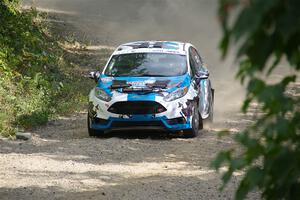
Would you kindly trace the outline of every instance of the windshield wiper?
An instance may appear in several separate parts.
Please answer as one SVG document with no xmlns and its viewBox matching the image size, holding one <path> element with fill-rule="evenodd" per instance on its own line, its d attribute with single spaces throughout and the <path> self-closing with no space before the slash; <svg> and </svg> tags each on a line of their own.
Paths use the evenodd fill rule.
<svg viewBox="0 0 300 200">
<path fill-rule="evenodd" d="M 168 77 L 164 75 L 154 74 L 145 74 L 141 76 L 148 77 Z"/>
</svg>

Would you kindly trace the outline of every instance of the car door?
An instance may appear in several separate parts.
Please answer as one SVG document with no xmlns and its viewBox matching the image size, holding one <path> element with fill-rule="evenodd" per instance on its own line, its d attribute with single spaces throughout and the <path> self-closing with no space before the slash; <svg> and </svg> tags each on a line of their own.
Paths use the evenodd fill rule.
<svg viewBox="0 0 300 200">
<path fill-rule="evenodd" d="M 201 115 L 202 119 L 204 119 L 209 118 L 212 95 L 211 84 L 209 79 L 208 78 L 209 72 L 207 71 L 209 70 L 204 67 L 202 58 L 194 47 L 190 47 L 189 51 L 189 55 L 191 70 L 192 75 L 197 85 L 198 90 L 199 102 L 199 112 Z"/>
</svg>

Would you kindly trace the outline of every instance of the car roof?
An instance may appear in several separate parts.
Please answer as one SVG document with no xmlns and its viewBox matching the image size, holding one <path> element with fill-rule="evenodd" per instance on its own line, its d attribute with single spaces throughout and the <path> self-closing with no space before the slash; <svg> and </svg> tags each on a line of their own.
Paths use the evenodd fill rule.
<svg viewBox="0 0 300 200">
<path fill-rule="evenodd" d="M 123 44 L 118 47 L 113 54 L 114 55 L 126 54 L 133 53 L 168 53 L 173 54 L 186 55 L 188 47 L 192 45 L 188 43 L 173 41 L 135 41 L 137 42 L 132 42 Z"/>
</svg>

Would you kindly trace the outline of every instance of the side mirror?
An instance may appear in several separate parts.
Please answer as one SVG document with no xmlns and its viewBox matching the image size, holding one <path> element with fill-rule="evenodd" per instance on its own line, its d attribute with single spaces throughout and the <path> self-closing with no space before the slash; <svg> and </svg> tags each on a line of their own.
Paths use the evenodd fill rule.
<svg viewBox="0 0 300 200">
<path fill-rule="evenodd" d="M 209 71 L 207 70 L 205 71 L 201 71 L 197 72 L 196 77 L 196 78 L 201 80 L 204 79 L 208 79 L 209 75 Z"/>
<path fill-rule="evenodd" d="M 95 80 L 95 82 L 98 82 L 99 79 L 101 74 L 100 73 L 99 71 L 92 71 L 92 73 L 91 71 L 87 77 L 91 79 Z"/>
</svg>

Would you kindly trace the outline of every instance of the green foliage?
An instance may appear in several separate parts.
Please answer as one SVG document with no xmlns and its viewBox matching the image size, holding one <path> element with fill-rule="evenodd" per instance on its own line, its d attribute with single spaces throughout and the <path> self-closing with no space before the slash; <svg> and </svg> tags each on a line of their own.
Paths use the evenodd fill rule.
<svg viewBox="0 0 300 200">
<path fill-rule="evenodd" d="M 228 167 L 223 176 L 223 181 L 225 185 L 233 175 L 233 172 L 240 170 L 244 171 L 244 175 L 236 192 L 236 199 L 244 199 L 251 190 L 259 189 L 263 199 L 298 199 L 300 195 L 300 101 L 299 95 L 292 95 L 290 91 L 293 84 L 298 78 L 297 73 L 284 77 L 276 83 L 271 84 L 265 81 L 284 57 L 289 63 L 285 70 L 289 71 L 293 70 L 300 71 L 300 0 L 250 0 L 246 1 L 232 0 L 220 0 L 219 14 L 224 33 L 220 47 L 225 57 L 231 44 L 238 44 L 237 59 L 241 62 L 237 77 L 242 83 L 247 85 L 247 95 L 242 110 L 246 113 L 253 102 L 258 103 L 263 114 L 253 125 L 234 137 L 235 141 L 243 147 L 241 153 L 231 150 L 220 152 L 213 163 L 214 168 L 218 169 L 224 164 Z"/>
<path fill-rule="evenodd" d="M 48 119 L 56 114 L 67 112 L 61 108 L 67 107 L 70 110 L 77 105 L 75 102 L 82 96 L 74 86 L 73 81 L 78 77 L 69 75 L 72 71 L 62 59 L 63 50 L 52 38 L 45 34 L 43 25 L 41 22 L 41 17 L 35 10 L 25 11 L 18 10 L 18 0 L 0 0 L 0 106 L 0 135 L 9 136 L 13 136 L 18 128 L 29 128 L 46 123 Z"/>
</svg>

